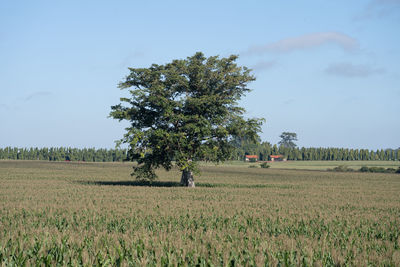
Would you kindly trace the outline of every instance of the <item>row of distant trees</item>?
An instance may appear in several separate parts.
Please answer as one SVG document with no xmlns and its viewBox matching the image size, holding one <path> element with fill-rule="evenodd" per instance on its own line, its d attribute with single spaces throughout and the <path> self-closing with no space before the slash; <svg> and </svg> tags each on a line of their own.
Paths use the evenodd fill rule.
<svg viewBox="0 0 400 267">
<path fill-rule="evenodd" d="M 235 144 L 236 149 L 233 151 L 231 160 L 243 160 L 246 155 L 257 155 L 261 161 L 268 161 L 270 155 L 282 155 L 289 160 L 341 160 L 345 161 L 360 160 L 391 160 L 393 161 L 400 160 L 400 148 L 396 149 L 381 149 L 376 151 L 365 149 L 331 148 L 303 148 L 294 147 L 290 148 L 280 145 L 272 145 L 267 142 L 258 143 L 242 141 L 237 141 Z M 102 162 L 120 162 L 127 159 L 127 149 L 105 149 L 85 148 L 81 149 L 75 148 L 25 148 L 7 147 L 5 148 L 0 148 L 0 159 L 25 160 L 69 161 Z"/>
<path fill-rule="evenodd" d="M 257 155 L 261 161 L 265 161 L 270 160 L 269 155 L 282 155 L 289 160 L 341 160 L 345 161 L 360 160 L 400 160 L 400 148 L 396 149 L 381 149 L 377 150 L 340 148 L 323 148 L 287 147 L 280 145 L 273 145 L 268 142 L 257 143 L 251 142 L 247 142 L 244 140 L 236 140 L 236 148 L 232 159 L 241 160 L 246 155 Z"/>
<path fill-rule="evenodd" d="M 85 148 L 81 149 L 75 148 L 67 148 L 63 147 L 55 148 L 25 148 L 7 147 L 5 148 L 0 148 L 0 159 L 25 160 L 36 160 L 59 161 L 75 161 L 98 162 L 121 162 L 127 158 L 127 149 L 105 149 Z"/>
</svg>

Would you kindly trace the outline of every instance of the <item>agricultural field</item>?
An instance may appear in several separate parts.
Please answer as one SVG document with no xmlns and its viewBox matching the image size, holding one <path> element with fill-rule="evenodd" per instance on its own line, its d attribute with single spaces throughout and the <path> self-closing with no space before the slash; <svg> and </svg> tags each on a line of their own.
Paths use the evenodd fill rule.
<svg viewBox="0 0 400 267">
<path fill-rule="evenodd" d="M 270 165 L 270 168 L 283 169 L 313 170 L 324 170 L 331 169 L 338 166 L 345 166 L 354 170 L 359 170 L 362 166 L 375 167 L 391 168 L 396 169 L 400 167 L 400 161 L 356 161 L 294 161 L 268 162 L 268 165 Z M 220 167 L 248 167 L 252 165 L 259 167 L 260 163 L 247 163 L 243 161 L 231 161 L 224 164 Z M 203 165 L 212 166 L 216 164 L 210 163 L 203 163 Z"/>
<path fill-rule="evenodd" d="M 151 184 L 136 182 L 130 175 L 132 163 L 93 163 L 26 161 L 0 161 L 0 266 L 52 266 L 59 265 L 110 266 L 277 266 L 303 265 L 330 266 L 348 265 L 357 266 L 400 266 L 400 175 L 387 173 L 329 172 L 321 170 L 343 164 L 331 163 L 328 167 L 319 162 L 274 163 L 270 169 L 251 168 L 241 163 L 218 166 L 203 163 L 201 167 L 202 174 L 195 176 L 196 188 L 177 187 L 181 174 L 176 170 L 169 172 L 159 171 L 160 180 Z M 399 162 L 380 162 L 381 166 L 399 167 Z M 368 163 L 359 165 L 375 166 Z"/>
</svg>

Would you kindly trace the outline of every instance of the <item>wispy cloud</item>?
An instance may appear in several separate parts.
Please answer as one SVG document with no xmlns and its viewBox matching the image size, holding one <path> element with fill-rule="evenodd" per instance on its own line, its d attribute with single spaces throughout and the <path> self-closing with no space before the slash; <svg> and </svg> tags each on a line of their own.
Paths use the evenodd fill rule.
<svg viewBox="0 0 400 267">
<path fill-rule="evenodd" d="M 252 69 L 256 71 L 262 71 L 267 70 L 273 68 L 277 65 L 277 62 L 273 60 L 274 61 L 261 61 L 252 66 Z"/>
<path fill-rule="evenodd" d="M 351 63 L 343 62 L 339 63 L 334 63 L 328 66 L 324 71 L 328 74 L 346 77 L 368 77 L 374 75 L 381 74 L 385 73 L 385 69 L 381 68 L 375 68 L 365 64 L 355 65 Z"/>
<path fill-rule="evenodd" d="M 118 66 L 120 68 L 126 68 L 131 64 L 138 58 L 143 58 L 145 55 L 144 51 L 136 50 L 131 53 L 123 58 L 120 62 Z"/>
<path fill-rule="evenodd" d="M 378 18 L 378 19 L 386 17 L 394 13 L 398 12 L 399 14 L 400 8 L 400 0 L 373 0 L 368 3 L 368 4 L 359 14 L 355 16 L 354 20 L 360 20 L 373 19 Z"/>
<path fill-rule="evenodd" d="M 24 98 L 24 102 L 25 100 L 26 102 L 38 97 L 47 96 L 53 95 L 51 94 L 53 93 L 46 91 L 37 91 L 39 92 L 35 92 L 31 94 Z"/>
<path fill-rule="evenodd" d="M 8 105 L 0 103 L 0 109 L 2 109 L 9 110 L 10 108 Z"/>
<path fill-rule="evenodd" d="M 285 105 L 289 105 L 293 103 L 294 103 L 295 100 L 293 98 L 285 100 L 282 104 Z"/>
<path fill-rule="evenodd" d="M 270 43 L 263 45 L 250 47 L 244 54 L 251 54 L 274 53 L 286 53 L 294 51 L 299 50 L 309 49 L 321 46 L 327 44 L 333 44 L 338 46 L 342 49 L 347 51 L 351 51 L 357 49 L 359 45 L 357 40 L 345 34 L 337 32 L 321 32 L 317 33 L 307 34 L 295 37 L 283 39 L 276 42 Z"/>
</svg>

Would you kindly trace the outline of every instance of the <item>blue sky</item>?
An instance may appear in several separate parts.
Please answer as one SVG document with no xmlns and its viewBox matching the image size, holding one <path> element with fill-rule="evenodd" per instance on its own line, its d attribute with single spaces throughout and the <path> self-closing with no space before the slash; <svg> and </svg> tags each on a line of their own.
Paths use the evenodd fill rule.
<svg viewBox="0 0 400 267">
<path fill-rule="evenodd" d="M 116 87 L 128 73 L 127 67 L 147 67 L 154 63 L 161 64 L 202 51 L 208 56 L 239 54 L 238 63 L 252 68 L 257 80 L 249 85 L 253 90 L 240 103 L 247 109 L 249 117 L 264 117 L 267 122 L 263 127 L 262 140 L 277 144 L 281 132 L 289 131 L 298 133 L 298 145 L 307 147 L 400 148 L 400 0 L 342 1 L 319 1 L 56 1 L 0 1 L 0 147 L 8 146 L 29 147 L 56 146 L 114 148 L 114 141 L 123 136 L 125 125 L 109 118 L 110 106 L 119 103 L 119 97 L 126 95 Z"/>
</svg>

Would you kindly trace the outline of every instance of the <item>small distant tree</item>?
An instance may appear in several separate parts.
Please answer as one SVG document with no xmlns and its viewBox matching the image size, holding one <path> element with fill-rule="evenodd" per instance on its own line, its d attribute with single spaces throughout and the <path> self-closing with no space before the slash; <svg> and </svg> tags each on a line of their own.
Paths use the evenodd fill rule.
<svg viewBox="0 0 400 267">
<path fill-rule="evenodd" d="M 278 152 L 278 148 L 276 144 L 274 144 L 272 148 L 272 152 L 271 150 L 272 155 L 276 155 L 280 152 Z"/>
<path fill-rule="evenodd" d="M 120 98 L 124 105 L 120 104 L 111 107 L 110 118 L 129 121 L 130 125 L 120 143 L 125 143 L 129 145 L 128 155 L 129 159 L 137 162 L 132 174 L 138 179 L 148 179 L 152 180 L 156 178 L 155 169 L 161 167 L 170 170 L 174 162 L 182 172 L 181 185 L 194 187 L 193 171 L 197 170 L 197 161 L 202 160 L 217 162 L 229 159 L 234 148 L 231 141 L 236 137 L 246 138 L 254 141 L 258 140 L 258 133 L 262 124 L 263 119 L 245 119 L 243 115 L 245 110 L 238 106 L 238 102 L 249 90 L 246 85 L 255 79 L 247 68 L 238 66 L 235 62 L 238 56 L 231 56 L 227 58 L 220 58 L 216 56 L 207 58 L 200 52 L 184 60 L 176 60 L 164 65 L 153 64 L 150 68 L 130 68 L 130 73 L 119 86 L 122 89 L 128 89 L 131 96 L 127 98 Z"/>
<path fill-rule="evenodd" d="M 297 141 L 297 134 L 295 133 L 287 132 L 283 132 L 280 136 L 281 140 L 279 143 L 280 146 L 282 146 L 286 148 L 294 148 L 298 146 L 293 142 L 296 141 Z"/>
</svg>

